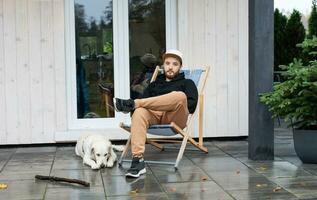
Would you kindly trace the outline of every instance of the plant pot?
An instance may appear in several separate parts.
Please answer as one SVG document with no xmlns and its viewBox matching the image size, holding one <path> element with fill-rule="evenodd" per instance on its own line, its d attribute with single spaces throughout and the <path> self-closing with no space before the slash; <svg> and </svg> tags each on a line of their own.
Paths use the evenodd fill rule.
<svg viewBox="0 0 317 200">
<path fill-rule="evenodd" d="M 293 133 L 294 145 L 296 153 L 303 163 L 310 163 L 317 164 L 317 130 L 310 130 L 294 129 Z"/>
</svg>

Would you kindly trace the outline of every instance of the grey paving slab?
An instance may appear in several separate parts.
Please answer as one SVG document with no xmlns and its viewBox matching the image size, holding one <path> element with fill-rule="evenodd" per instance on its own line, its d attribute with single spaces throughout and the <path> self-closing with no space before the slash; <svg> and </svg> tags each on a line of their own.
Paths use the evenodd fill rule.
<svg viewBox="0 0 317 200">
<path fill-rule="evenodd" d="M 147 194 L 132 193 L 128 196 L 115 196 L 107 197 L 107 200 L 167 200 L 171 198 L 168 198 L 167 194 L 163 193 L 149 194 Z"/>
<path fill-rule="evenodd" d="M 29 163 L 36 162 L 51 162 L 54 160 L 55 154 L 54 152 L 39 152 L 37 153 L 16 153 L 11 157 L 10 162 L 16 162 L 14 161 L 21 162 Z"/>
<path fill-rule="evenodd" d="M 80 157 L 75 154 L 75 147 L 58 147 L 56 151 L 55 158 L 55 159 L 59 159 L 63 160 L 68 159 L 80 159 Z"/>
<path fill-rule="evenodd" d="M 217 147 L 213 145 L 207 145 L 212 143 L 206 143 L 205 141 L 204 145 L 208 148 L 208 153 L 205 153 L 201 151 L 185 151 L 184 155 L 187 157 L 191 158 L 200 157 L 222 157 L 229 156 L 229 155 Z"/>
<path fill-rule="evenodd" d="M 218 193 L 200 192 L 198 193 L 182 193 L 184 194 L 178 193 L 168 194 L 168 198 L 171 200 L 208 200 L 231 200 L 235 199 L 226 193 L 220 192 Z"/>
<path fill-rule="evenodd" d="M 0 153 L 13 153 L 18 149 L 16 148 L 4 148 L 0 146 Z"/>
<path fill-rule="evenodd" d="M 211 173 L 208 173 L 211 178 L 219 185 L 226 190 L 251 190 L 258 189 L 259 186 L 271 187 L 272 188 L 276 187 L 276 184 L 275 184 L 265 177 L 251 170 L 241 170 L 243 171 L 229 172 L 223 171 L 219 171 Z"/>
<path fill-rule="evenodd" d="M 47 183 L 41 183 L 34 180 L 17 180 L 15 181 L 5 181 L 5 183 L 9 186 L 7 187 L 9 188 L 0 190 L 0 195 L 1 199 L 12 200 L 32 200 L 43 199 L 43 196 L 45 192 L 46 184 Z"/>
<path fill-rule="evenodd" d="M 317 200 L 317 176 L 311 176 L 309 177 L 302 177 L 282 178 L 278 178 L 274 179 L 274 182 L 278 183 L 280 185 L 288 191 L 292 193 L 298 197 L 299 198 L 316 198 Z"/>
<path fill-rule="evenodd" d="M 164 189 L 167 193 L 170 199 L 227 199 L 234 199 L 229 195 L 220 187 L 214 182 L 212 181 L 202 181 L 200 182 L 194 182 L 172 183 L 166 183 L 162 184 L 162 185 Z"/>
<path fill-rule="evenodd" d="M 204 157 L 196 158 L 191 158 L 191 159 L 195 164 L 203 169 L 208 172 L 223 171 L 230 171 L 234 172 L 240 170 L 246 170 L 249 168 L 248 167 L 239 161 L 234 158 L 225 156 L 227 157 L 208 157 L 202 158 Z"/>
<path fill-rule="evenodd" d="M 174 168 L 174 167 L 169 166 L 167 165 L 163 166 L 153 165 L 155 164 L 151 164 L 149 165 L 153 173 L 160 183 L 177 182 L 190 182 L 206 180 L 211 180 L 205 172 L 197 166 L 192 164 L 190 165 L 182 165 L 176 172 Z"/>
<path fill-rule="evenodd" d="M 31 170 L 23 171 L 25 170 L 15 171 L 5 170 L 0 173 L 0 181 L 6 180 L 5 181 L 23 180 L 34 180 L 36 174 L 37 175 L 44 175 L 48 176 L 50 174 L 50 170 L 43 171 Z"/>
<path fill-rule="evenodd" d="M 41 153 L 55 153 L 57 148 L 53 146 L 51 147 L 29 147 L 17 148 L 16 153 L 36 153 L 34 154 Z"/>
<path fill-rule="evenodd" d="M 0 161 L 5 161 L 9 159 L 13 153 L 11 152 L 1 152 L 0 150 Z"/>
<path fill-rule="evenodd" d="M 239 140 L 241 141 L 236 141 L 218 142 L 214 142 L 215 146 L 216 146 L 231 156 L 235 157 L 238 156 L 244 155 L 248 155 L 248 142 L 245 140 Z"/>
<path fill-rule="evenodd" d="M 249 167 L 253 169 L 257 172 L 271 178 L 273 177 L 277 178 L 278 177 L 288 177 L 307 176 L 311 176 L 311 174 L 300 167 L 298 167 L 288 162 L 284 161 L 274 161 L 270 162 L 258 162 L 246 163 Z"/>
<path fill-rule="evenodd" d="M 260 190 L 238 190 L 226 191 L 228 192 L 237 200 L 293 200 L 298 199 L 296 196 L 290 193 L 283 189 L 281 189 L 275 192 L 271 188 L 263 189 L 263 188 Z"/>
<path fill-rule="evenodd" d="M 83 164 L 83 162 L 81 158 L 72 158 L 66 159 L 68 158 L 60 159 L 56 158 L 54 161 L 53 166 L 53 170 L 60 169 L 65 169 L 74 170 L 79 169 L 86 170 L 91 169 L 91 167 L 87 165 Z"/>
<path fill-rule="evenodd" d="M 260 161 L 255 160 L 251 160 L 247 157 L 249 156 L 238 156 L 240 157 L 235 157 L 237 160 L 245 164 L 246 165 L 248 165 L 248 163 L 270 163 L 274 161 L 283 161 L 283 159 L 279 157 L 274 157 L 274 160 Z"/>
<path fill-rule="evenodd" d="M 6 165 L 2 172 L 6 173 L 8 171 L 50 171 L 52 163 L 50 162 L 42 162 L 24 163 L 23 161 L 19 162 L 15 162 L 9 161 Z"/>
<path fill-rule="evenodd" d="M 148 194 L 153 194 L 162 193 L 163 191 L 161 187 L 155 178 L 152 174 L 146 174 L 136 179 L 127 178 L 124 176 L 103 176 L 104 187 L 106 192 L 106 195 L 110 197 L 111 196 L 128 196 L 132 194 L 138 193 L 139 195 Z"/>
<path fill-rule="evenodd" d="M 45 200 L 99 200 L 106 199 L 106 198 L 103 187 L 92 187 L 88 188 L 80 187 L 74 187 L 66 186 L 66 185 L 63 187 L 53 187 L 47 188 L 47 190 L 45 196 Z"/>
<path fill-rule="evenodd" d="M 295 155 L 289 155 L 287 156 L 283 156 L 279 157 L 281 160 L 286 161 L 293 164 L 297 166 L 299 166 L 303 165 L 302 161 Z"/>
</svg>

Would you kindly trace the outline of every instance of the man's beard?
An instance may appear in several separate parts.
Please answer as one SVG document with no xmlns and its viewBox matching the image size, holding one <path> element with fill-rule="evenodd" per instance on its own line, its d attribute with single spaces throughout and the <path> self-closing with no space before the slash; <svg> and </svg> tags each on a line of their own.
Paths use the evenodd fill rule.
<svg viewBox="0 0 317 200">
<path fill-rule="evenodd" d="M 169 71 L 168 70 L 165 74 L 166 78 L 171 79 L 175 78 L 178 74 L 178 72 L 174 72 L 171 70 Z M 173 73 L 170 74 L 169 72 L 173 72 Z"/>
</svg>

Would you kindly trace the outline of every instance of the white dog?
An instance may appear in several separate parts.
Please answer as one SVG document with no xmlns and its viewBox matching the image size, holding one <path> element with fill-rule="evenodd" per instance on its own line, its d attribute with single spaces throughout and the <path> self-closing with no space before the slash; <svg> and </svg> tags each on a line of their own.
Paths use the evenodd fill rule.
<svg viewBox="0 0 317 200">
<path fill-rule="evenodd" d="M 91 135 L 82 135 L 77 142 L 75 150 L 76 154 L 77 155 L 82 157 L 83 159 L 83 163 L 88 165 L 93 169 L 98 169 L 102 167 L 112 167 L 114 163 L 117 159 L 117 157 L 114 151 L 115 150 L 119 151 L 123 151 L 125 146 L 121 145 L 112 145 L 110 141 L 106 136 L 94 134 L 89 134 Z"/>
</svg>

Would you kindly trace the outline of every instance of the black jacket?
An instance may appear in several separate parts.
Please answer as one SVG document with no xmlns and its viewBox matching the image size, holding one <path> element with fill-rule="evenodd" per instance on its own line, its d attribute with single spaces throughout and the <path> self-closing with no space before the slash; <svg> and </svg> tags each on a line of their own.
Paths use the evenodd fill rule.
<svg viewBox="0 0 317 200">
<path fill-rule="evenodd" d="M 195 84 L 192 80 L 188 79 L 185 79 L 185 77 L 184 73 L 179 73 L 175 78 L 170 81 L 166 81 L 165 79 L 165 75 L 163 74 L 159 75 L 155 81 L 149 84 L 149 85 L 145 90 L 143 94 L 143 98 L 157 96 L 169 93 L 173 91 L 181 91 L 185 93 L 187 97 L 187 101 L 188 107 L 189 112 L 192 113 L 195 111 L 197 105 L 198 97 L 198 93 L 197 88 Z"/>
</svg>

